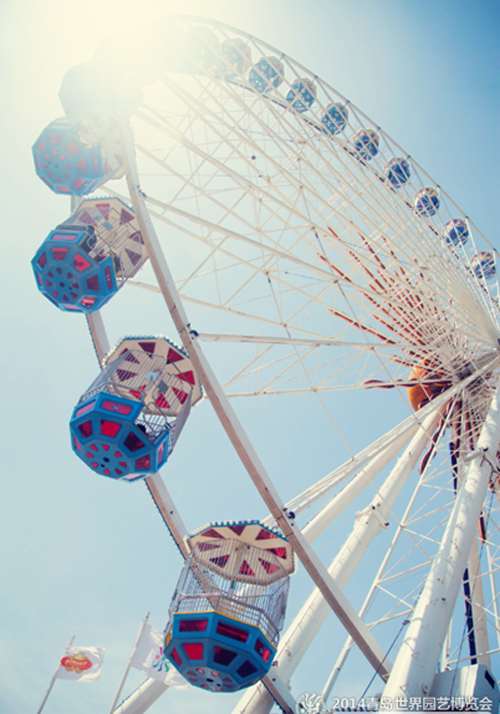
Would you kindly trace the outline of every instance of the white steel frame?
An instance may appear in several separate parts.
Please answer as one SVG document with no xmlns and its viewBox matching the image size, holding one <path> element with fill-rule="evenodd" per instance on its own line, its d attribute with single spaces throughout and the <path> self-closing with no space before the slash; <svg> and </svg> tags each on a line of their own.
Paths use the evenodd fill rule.
<svg viewBox="0 0 500 714">
<path fill-rule="evenodd" d="M 479 662 L 490 664 L 490 654 L 500 650 L 498 592 L 495 575 L 500 569 L 500 540 L 497 514 L 484 508 L 489 483 L 498 504 L 496 448 L 500 439 L 500 414 L 494 390 L 499 363 L 498 292 L 476 278 L 470 266 L 475 245 L 495 251 L 471 223 L 470 244 L 451 250 L 440 238 L 444 222 L 463 214 L 442 191 L 442 211 L 436 219 L 414 217 L 411 191 L 433 181 L 412 161 L 412 182 L 396 192 L 385 184 L 381 162 L 361 165 L 353 157 L 348 133 L 327 142 L 321 131 L 321 110 L 333 100 L 349 106 L 351 134 L 372 122 L 330 87 L 285 56 L 245 34 L 245 41 L 263 54 L 278 54 L 286 67 L 285 94 L 295 77 L 310 77 L 319 89 L 315 113 L 301 118 L 279 97 L 253 96 L 244 80 L 226 81 L 194 74 L 190 90 L 176 77 L 164 77 L 164 88 L 188 110 L 176 118 L 145 103 L 133 127 L 165 138 L 165 147 L 153 150 L 134 138 L 128 120 L 122 120 L 122 132 L 128 191 L 157 282 L 128 281 L 135 286 L 161 294 L 207 396 L 240 459 L 270 512 L 266 523 L 279 525 L 316 587 L 284 635 L 271 674 L 244 694 L 234 713 L 268 714 L 274 700 L 287 712 L 295 713 L 295 702 L 286 686 L 331 609 L 349 634 L 323 692 L 326 700 L 354 644 L 386 683 L 385 696 L 417 696 L 429 691 L 436 669 L 467 661 L 450 637 L 463 571 L 468 564 L 473 586 Z M 288 503 L 282 501 L 229 402 L 230 397 L 317 393 L 366 388 L 368 378 L 380 388 L 406 389 L 410 367 L 427 363 L 434 360 L 454 375 L 431 402 Z M 358 614 L 342 591 L 373 539 L 393 520 L 397 531 Z M 330 567 L 325 566 L 310 545 L 366 488 L 375 490 Z M 204 258 L 175 283 L 152 219 L 198 241 L 205 249 Z M 254 345 L 256 356 L 221 385 L 202 349 L 201 342 Z M 159 473 L 146 479 L 147 486 L 184 558 L 188 555 L 185 526 Z M 205 307 L 241 321 L 243 334 L 193 331 L 184 303 Z M 402 618 L 411 621 L 394 665 L 372 630 Z M 151 679 L 115 711 L 121 714 L 140 714 L 167 689 Z M 168 178 L 175 190 L 146 196 L 136 160 L 137 156 Z M 437 483 L 449 469 L 442 443 L 446 428 L 461 434 L 455 485 Z M 392 510 L 396 499 L 431 440 L 418 483 L 404 515 Z M 99 363 L 110 349 L 100 313 L 87 317 Z M 341 487 L 303 529 L 299 528 L 296 517 L 337 488 Z M 376 596 L 392 599 L 394 605 L 371 622 L 364 622 Z M 376 126 L 381 139 L 379 159 L 406 155 Z M 222 39 L 239 35 L 231 27 L 194 18 L 183 19 L 184 24 L 210 24 Z M 406 567 L 399 550 L 405 537 L 423 562 Z M 475 536 L 477 519 L 485 512 L 490 533 L 479 547 Z M 213 281 L 215 298 L 205 298 L 195 286 L 206 275 Z M 403 448 L 403 453 L 381 485 L 375 478 Z M 402 575 L 421 577 L 411 591 L 401 590 Z M 250 319 L 276 334 L 255 334 L 246 328 Z M 242 284 L 223 280 L 242 268 L 247 272 Z M 497 632 L 496 650 L 487 640 L 493 625 Z M 480 556 L 484 547 L 488 571 L 481 573 Z M 128 201 L 126 193 L 106 187 L 107 191 Z M 427 488 L 432 494 L 425 509 L 421 504 Z M 209 125 L 210 137 L 203 139 L 200 127 Z M 322 358 L 333 347 L 341 357 Z M 261 293 L 261 278 L 267 280 L 268 294 Z M 248 219 L 250 205 L 257 212 L 253 220 Z M 274 316 L 260 306 L 274 305 Z M 255 378 L 255 388 L 248 389 L 248 377 Z M 247 117 L 248 123 L 240 127 L 237 117 Z M 409 598 L 420 590 L 416 606 Z M 330 313 L 332 329 L 323 328 Z"/>
</svg>

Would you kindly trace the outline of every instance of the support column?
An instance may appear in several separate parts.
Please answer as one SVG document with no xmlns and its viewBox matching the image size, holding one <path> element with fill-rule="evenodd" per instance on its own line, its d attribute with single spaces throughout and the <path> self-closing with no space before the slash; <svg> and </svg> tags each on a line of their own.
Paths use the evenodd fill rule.
<svg viewBox="0 0 500 714">
<path fill-rule="evenodd" d="M 467 564 L 476 528 L 495 461 L 500 437 L 500 386 L 493 398 L 477 444 L 477 456 L 471 460 L 470 465 L 453 507 L 439 550 L 434 559 L 425 585 L 416 607 L 398 656 L 383 695 L 393 700 L 397 697 L 422 697 L 430 691 L 438 665 L 440 655 L 461 585 L 463 573 Z"/>
<path fill-rule="evenodd" d="M 372 540 L 384 527 L 389 510 L 421 455 L 440 418 L 440 410 L 428 416 L 396 464 L 370 505 L 357 516 L 354 528 L 328 570 L 340 588 L 345 586 Z M 318 589 L 315 589 L 281 640 L 276 658 L 277 664 L 276 670 L 283 682 L 287 682 L 293 674 L 328 615 L 330 608 Z M 233 714 L 269 714 L 274 702 L 261 683 L 247 691 L 233 711 Z M 313 528 L 311 536 L 318 535 Z M 307 529 L 303 530 L 307 538 Z"/>
<path fill-rule="evenodd" d="M 400 451 L 413 436 L 420 431 L 419 425 L 415 424 L 411 429 L 406 431 L 401 435 L 381 453 L 374 458 L 334 497 L 324 507 L 303 529 L 304 536 L 310 543 L 323 532 L 335 519 L 363 490 Z"/>
<path fill-rule="evenodd" d="M 127 181 L 133 206 L 140 226 L 143 239 L 164 300 L 195 370 L 216 413 L 236 452 L 274 519 L 314 582 L 319 588 L 343 625 L 356 642 L 360 650 L 376 670 L 387 676 L 384 652 L 371 633 L 361 620 L 348 600 L 329 575 L 327 570 L 315 552 L 310 546 L 284 505 L 229 402 L 196 339 L 196 335 L 192 330 L 145 205 L 134 155 L 133 137 L 129 123 L 124 119 L 122 125 L 122 136 L 124 151 L 124 162 L 127 172 Z"/>
<path fill-rule="evenodd" d="M 149 678 L 132 693 L 118 708 L 114 710 L 114 714 L 143 714 L 169 687 L 161 681 L 155 679 Z"/>
</svg>

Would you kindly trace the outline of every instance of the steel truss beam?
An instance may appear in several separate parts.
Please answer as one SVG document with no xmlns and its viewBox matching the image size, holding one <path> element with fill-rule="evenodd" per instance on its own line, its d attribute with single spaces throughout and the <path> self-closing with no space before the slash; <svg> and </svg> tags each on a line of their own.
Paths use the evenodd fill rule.
<svg viewBox="0 0 500 714">
<path fill-rule="evenodd" d="M 195 370 L 220 421 L 243 464 L 284 535 L 289 540 L 302 563 L 325 598 L 374 668 L 381 672 L 383 677 L 389 674 L 383 651 L 364 624 L 287 512 L 280 498 L 229 403 L 196 339 L 190 331 L 189 323 L 144 202 L 135 161 L 133 141 L 130 125 L 124 120 L 122 124 L 124 153 L 129 189 L 133 205 L 154 272 L 165 301 L 183 344 L 191 359 Z"/>
</svg>

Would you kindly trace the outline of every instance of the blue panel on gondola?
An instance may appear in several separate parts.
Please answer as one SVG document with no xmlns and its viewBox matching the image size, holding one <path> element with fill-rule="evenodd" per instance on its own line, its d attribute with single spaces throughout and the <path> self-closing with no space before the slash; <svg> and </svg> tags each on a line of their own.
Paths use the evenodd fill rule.
<svg viewBox="0 0 500 714">
<path fill-rule="evenodd" d="M 327 108 L 322 118 L 322 124 L 328 132 L 334 135 L 343 132 L 348 120 L 348 109 L 340 103 L 332 103 Z"/>
<path fill-rule="evenodd" d="M 469 230 L 466 221 L 462 219 L 452 219 L 446 223 L 443 232 L 443 236 L 448 244 L 455 246 L 462 245 L 466 243 L 469 237 Z"/>
<path fill-rule="evenodd" d="M 108 302 L 118 289 L 116 279 L 115 269 L 112 257 L 93 258 L 89 255 L 96 241 L 93 229 L 75 225 L 73 230 L 68 226 L 64 229 L 57 229 L 51 232 L 32 259 L 32 266 L 39 290 L 54 304 L 64 311 L 91 313 L 99 309 Z"/>
<path fill-rule="evenodd" d="M 481 280 L 490 280 L 495 276 L 496 272 L 495 260 L 493 254 L 488 251 L 481 251 L 472 257 L 471 261 L 471 265 L 477 277 Z"/>
<path fill-rule="evenodd" d="M 78 137 L 80 125 L 77 121 L 61 119 L 53 122 L 45 128 L 33 146 L 33 153 L 37 175 L 56 193 L 61 194 L 84 195 L 90 193 L 103 183 L 109 177 L 104 174 L 101 148 L 98 143 L 93 146 L 85 146 Z"/>
<path fill-rule="evenodd" d="M 388 180 L 394 188 L 399 188 L 408 182 L 411 174 L 410 166 L 407 160 L 403 158 L 393 158 L 388 162 L 384 168 L 384 172 Z"/>
<path fill-rule="evenodd" d="M 250 71 L 248 80 L 255 90 L 260 93 L 268 92 L 273 88 L 278 88 L 283 80 L 284 70 L 282 63 L 275 57 L 262 57 L 256 64 L 254 68 Z"/>
<path fill-rule="evenodd" d="M 379 148 L 379 136 L 374 130 L 368 129 L 363 129 L 354 136 L 354 146 L 357 156 L 367 162 L 377 155 Z"/>
<path fill-rule="evenodd" d="M 439 196 L 437 190 L 432 187 L 426 187 L 419 190 L 416 195 L 414 201 L 414 208 L 417 214 L 419 215 L 431 217 L 435 215 L 439 209 L 440 205 Z"/>
<path fill-rule="evenodd" d="M 259 628 L 223 615 L 218 612 L 212 612 L 180 613 L 174 615 L 165 636 L 165 654 L 178 670 L 191 684 L 211 691 L 226 692 L 233 692 L 253 685 L 265 676 L 269 670 L 277 650 L 263 634 Z"/>
<path fill-rule="evenodd" d="M 287 94 L 286 99 L 297 112 L 303 113 L 311 107 L 316 98 L 316 90 L 314 85 L 309 79 L 297 79 L 291 84 L 291 88 Z"/>
<path fill-rule="evenodd" d="M 75 406 L 70 423 L 71 440 L 73 451 L 89 468 L 102 475 L 118 480 L 133 481 L 158 471 L 167 460 L 169 441 L 169 429 L 165 428 L 159 435 L 152 437 L 143 423 L 135 423 L 143 407 L 142 402 L 105 393 L 101 393 Z"/>
</svg>

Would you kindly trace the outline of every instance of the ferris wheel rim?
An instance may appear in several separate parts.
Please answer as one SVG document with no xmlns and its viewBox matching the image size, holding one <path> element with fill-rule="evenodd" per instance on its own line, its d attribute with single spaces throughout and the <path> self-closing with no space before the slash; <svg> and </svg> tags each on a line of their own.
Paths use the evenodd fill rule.
<svg viewBox="0 0 500 714">
<path fill-rule="evenodd" d="M 227 30 L 240 35 L 245 36 L 255 42 L 259 42 L 259 45 L 267 47 L 271 51 L 277 52 L 281 57 L 285 58 L 296 67 L 298 67 L 302 70 L 309 75 L 314 77 L 317 81 L 322 83 L 326 87 L 337 96 L 341 97 L 349 106 L 355 108 L 356 114 L 364 118 L 365 121 L 376 128 L 383 135 L 387 141 L 388 145 L 392 148 L 393 147 L 399 148 L 397 144 L 381 129 L 376 125 L 362 112 L 344 98 L 335 90 L 321 80 L 315 75 L 313 75 L 307 70 L 293 60 L 292 60 L 282 53 L 280 53 L 272 47 L 266 43 L 263 43 L 257 40 L 250 35 L 245 35 L 239 31 L 223 23 L 213 23 L 215 27 L 222 27 Z M 448 392 L 442 392 L 437 397 L 429 402 L 427 412 L 425 405 L 420 415 L 421 418 L 428 416 L 429 412 L 434 411 L 439 407 L 437 406 L 442 406 L 448 400 L 449 394 Z M 488 371 L 490 364 L 481 364 L 478 366 L 474 361 L 474 366 L 477 370 L 477 372 L 472 372 L 464 377 L 468 385 L 474 382 L 475 377 L 480 376 Z M 331 279 L 334 272 L 334 269 L 327 259 L 327 255 L 326 250 L 322 256 L 317 253 L 317 257 L 324 258 L 327 267 L 321 271 L 321 274 L 324 279 Z M 388 382 L 384 383 L 379 380 L 379 386 L 383 388 L 390 385 L 397 386 L 400 390 L 408 388 L 406 387 L 408 386 L 400 381 L 398 384 L 395 384 L 395 379 L 392 374 L 388 372 Z M 354 287 L 359 288 L 359 286 L 354 285 L 353 281 L 337 275 L 337 283 L 344 287 Z M 373 298 L 377 297 L 381 302 L 385 304 L 390 302 L 390 297 L 385 296 L 380 294 L 375 291 L 370 292 L 370 297 Z M 177 16 L 191 22 L 211 23 L 213 22 L 209 20 L 205 20 L 202 18 L 198 18 L 195 16 Z M 290 507 L 285 506 L 285 515 L 288 520 L 294 520 L 290 514 L 290 509 L 294 502 L 292 500 Z M 401 279 L 398 275 L 397 278 L 394 282 L 397 287 L 401 288 L 405 283 L 405 279 Z M 364 347 L 364 351 L 372 349 L 372 345 L 367 341 L 367 334 L 362 334 L 365 339 Z M 199 338 L 202 340 L 207 337 L 207 333 L 202 332 L 198 334 L 194 334 L 195 342 Z M 378 261 L 370 255 L 367 260 L 368 265 L 374 266 Z M 383 352 L 388 349 L 389 349 L 387 345 L 381 345 L 379 350 L 373 350 L 376 352 Z M 448 424 L 452 423 L 450 413 L 447 413 L 442 419 L 448 419 Z M 222 341 L 223 336 L 222 333 L 213 333 L 218 340 Z M 357 382 L 354 386 L 360 389 L 366 386 L 361 382 Z M 242 336 L 233 335 L 232 340 L 237 342 L 239 338 L 243 342 Z M 440 510 L 444 510 L 446 506 L 439 506 L 439 504 L 436 508 L 436 512 L 439 512 Z M 418 171 L 422 171 L 425 176 L 427 176 L 413 160 L 411 159 L 413 165 L 420 169 Z M 436 452 L 441 446 L 441 441 L 438 441 L 436 447 Z M 184 332 L 188 327 L 191 327 L 189 323 L 183 325 Z M 428 458 L 425 465 L 424 472 L 431 460 Z M 284 256 L 284 260 L 291 260 L 291 255 Z M 326 235 L 321 235 L 324 239 L 329 237 L 326 233 L 326 231 L 322 231 Z M 294 292 L 292 284 L 290 282 L 289 287 L 291 292 Z M 450 203 L 455 206 L 453 201 L 447 197 Z M 366 288 L 364 288 L 364 294 L 366 295 L 368 292 Z M 399 613 L 394 616 L 396 617 L 400 617 L 402 613 Z M 305 498 L 309 498 L 311 494 L 306 494 Z M 429 384 L 423 380 L 424 386 Z M 289 327 L 286 324 L 281 326 L 287 328 Z M 483 235 L 482 237 L 486 243 L 488 243 Z M 441 432 L 443 432 L 444 428 L 440 426 Z M 181 304 L 184 300 L 184 297 L 182 295 Z M 447 486 L 448 491 L 450 491 L 449 483 Z M 408 154 L 403 154 L 408 158 L 412 158 L 407 155 Z M 469 276 L 465 275 L 465 280 L 467 280 Z M 237 253 L 235 253 L 236 260 L 238 257 Z M 89 324 L 93 320 L 89 318 Z M 457 388 L 456 392 L 460 391 L 460 388 Z M 399 522 L 397 526 L 401 526 L 401 522 Z M 353 312 L 355 316 L 359 314 L 354 312 Z M 152 286 L 149 286 L 148 289 L 152 289 Z M 461 215 L 466 215 L 461 212 L 460 212 Z M 355 260 L 353 259 L 352 263 L 354 264 Z M 487 297 L 491 297 L 489 293 Z M 325 345 L 320 345 L 327 347 L 326 343 Z M 441 380 L 433 380 L 436 382 Z M 150 484 L 148 484 L 148 488 L 150 488 Z M 146 201 L 147 204 L 147 197 L 145 197 Z M 318 236 L 318 243 L 320 240 Z M 300 361 L 301 357 L 297 359 Z M 471 274 L 471 280 L 473 277 Z M 101 354 L 103 351 L 101 348 Z M 99 355 L 99 350 L 97 350 L 97 351 Z M 153 484 L 153 481 L 149 482 Z M 443 491 L 447 490 L 443 488 Z M 445 513 L 449 513 L 446 510 Z M 367 314 L 365 313 L 359 313 L 362 314 Z M 373 173 L 375 170 L 373 168 Z M 279 392 L 274 392 L 277 394 Z M 376 491 L 378 492 L 380 496 L 380 492 Z M 318 340 L 315 341 L 318 343 Z M 300 338 L 296 338 L 297 340 Z M 326 305 L 326 299 L 325 302 Z"/>
<path fill-rule="evenodd" d="M 343 100 L 346 105 L 350 106 L 362 117 L 376 129 L 396 148 L 402 153 L 403 157 L 409 160 L 428 180 L 434 186 L 444 195 L 447 199 L 470 223 L 488 246 L 500 257 L 500 251 L 493 245 L 472 220 L 432 176 L 396 141 L 378 124 L 374 121 L 355 104 L 344 95 L 305 66 L 293 59 L 273 45 L 222 21 L 215 21 L 204 16 L 176 13 L 166 16 L 170 19 L 181 20 L 187 22 L 195 22 L 201 25 L 211 25 L 215 27 L 219 27 L 257 42 L 279 56 L 287 59 L 313 78 L 319 81 L 332 92 Z"/>
<path fill-rule="evenodd" d="M 336 90 L 331 90 L 334 91 Z M 217 23 L 216 22 L 216 24 L 217 24 Z M 392 141 L 392 140 L 391 139 L 391 141 Z"/>
</svg>

